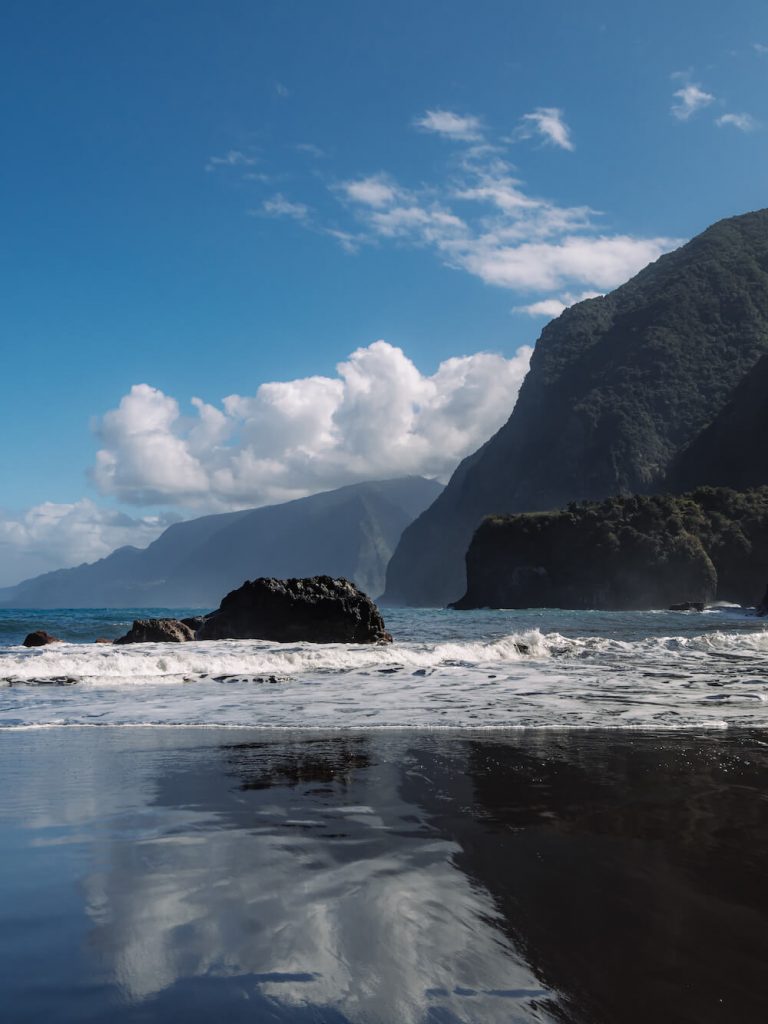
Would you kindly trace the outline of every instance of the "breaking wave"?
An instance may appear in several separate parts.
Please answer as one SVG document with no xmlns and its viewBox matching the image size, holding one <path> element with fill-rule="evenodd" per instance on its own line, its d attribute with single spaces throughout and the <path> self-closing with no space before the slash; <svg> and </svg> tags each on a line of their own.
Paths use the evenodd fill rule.
<svg viewBox="0 0 768 1024">
<path fill-rule="evenodd" d="M 0 650 L 0 728 L 69 724 L 166 725 L 171 724 L 323 729 L 392 728 L 639 728 L 648 729 L 768 727 L 768 632 L 760 621 L 729 612 L 718 615 L 670 615 L 663 613 L 494 613 L 402 612 L 393 632 L 402 639 L 387 646 L 278 644 L 255 641 L 225 641 L 119 646 L 66 643 L 35 649 L 13 646 Z"/>
</svg>

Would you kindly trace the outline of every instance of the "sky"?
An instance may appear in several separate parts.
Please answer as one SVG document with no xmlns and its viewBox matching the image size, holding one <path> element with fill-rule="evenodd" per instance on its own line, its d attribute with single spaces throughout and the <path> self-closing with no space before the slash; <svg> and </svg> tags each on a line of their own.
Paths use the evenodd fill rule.
<svg viewBox="0 0 768 1024">
<path fill-rule="evenodd" d="M 541 328 L 574 300 L 605 292 L 718 219 L 765 206 L 768 141 L 768 7 L 763 0 L 651 0 L 636 6 L 600 0 L 386 0 L 232 0 L 4 1 L 0 26 L 0 111 L 2 115 L 0 367 L 0 587 L 48 569 L 99 558 L 124 542 L 146 546 L 171 520 L 278 501 L 360 480 L 418 473 L 443 479 L 507 419 Z"/>
</svg>

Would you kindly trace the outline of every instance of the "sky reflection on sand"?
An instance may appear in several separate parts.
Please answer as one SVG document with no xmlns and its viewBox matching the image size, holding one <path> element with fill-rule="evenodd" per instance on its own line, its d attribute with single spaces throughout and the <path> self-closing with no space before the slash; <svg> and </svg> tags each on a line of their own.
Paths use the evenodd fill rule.
<svg viewBox="0 0 768 1024">
<path fill-rule="evenodd" d="M 7 786 L 0 808 L 0 991 L 14 1021 L 116 1020 L 392 1022 L 567 1021 L 613 1024 L 646 1021 L 654 1005 L 662 1018 L 692 1022 L 755 1018 L 768 993 L 763 967 L 768 950 L 768 890 L 762 880 L 768 823 L 758 796 L 768 776 L 768 745 L 756 735 L 662 736 L 618 734 L 382 734 L 329 735 L 74 728 L 3 734 L 0 752 Z"/>
</svg>

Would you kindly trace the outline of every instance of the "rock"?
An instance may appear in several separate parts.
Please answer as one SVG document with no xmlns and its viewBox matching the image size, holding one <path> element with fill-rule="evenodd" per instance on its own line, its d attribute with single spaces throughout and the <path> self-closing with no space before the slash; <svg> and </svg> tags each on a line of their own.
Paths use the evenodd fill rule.
<svg viewBox="0 0 768 1024">
<path fill-rule="evenodd" d="M 768 585 L 766 585 L 766 589 L 763 597 L 761 601 L 756 608 L 756 612 L 757 616 L 761 617 L 765 617 L 768 613 Z"/>
<path fill-rule="evenodd" d="M 111 645 L 115 642 L 113 639 L 101 637 L 95 639 L 94 643 L 98 644 Z"/>
<path fill-rule="evenodd" d="M 44 646 L 49 644 L 61 642 L 60 638 L 55 637 L 42 630 L 37 630 L 27 635 L 23 642 L 23 646 L 30 648 Z"/>
<path fill-rule="evenodd" d="M 180 620 L 183 624 L 187 626 L 195 633 L 201 628 L 205 620 L 205 615 L 200 615 L 198 616 L 190 617 Z"/>
<path fill-rule="evenodd" d="M 704 603 L 695 601 L 693 602 L 688 601 L 670 605 L 668 611 L 690 611 L 703 612 L 705 607 Z"/>
<path fill-rule="evenodd" d="M 185 642 L 195 639 L 195 635 L 188 625 L 176 619 L 147 619 L 145 620 L 134 620 L 131 630 L 124 636 L 114 640 L 114 644 L 146 643 L 155 642 Z"/>
<path fill-rule="evenodd" d="M 258 639 L 281 642 L 344 643 L 374 643 L 391 642 L 391 636 L 386 630 L 381 614 L 371 599 L 345 578 L 317 577 L 288 579 L 262 578 L 247 582 L 224 598 L 218 610 L 207 616 L 196 637 L 201 640 L 228 639 Z"/>
</svg>

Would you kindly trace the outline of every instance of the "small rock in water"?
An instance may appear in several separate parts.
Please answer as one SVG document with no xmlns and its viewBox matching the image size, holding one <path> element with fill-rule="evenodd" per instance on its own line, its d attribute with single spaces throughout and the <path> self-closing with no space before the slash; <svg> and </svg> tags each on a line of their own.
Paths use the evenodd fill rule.
<svg viewBox="0 0 768 1024">
<path fill-rule="evenodd" d="M 673 611 L 692 611 L 703 612 L 705 607 L 704 602 L 682 602 L 682 603 L 670 605 L 668 610 Z"/>
<path fill-rule="evenodd" d="M 37 630 L 27 635 L 23 642 L 23 646 L 30 648 L 43 646 L 54 643 L 62 642 L 59 638 L 52 636 L 43 630 Z"/>
<path fill-rule="evenodd" d="M 40 685 L 63 686 L 73 685 L 77 683 L 77 679 L 72 677 L 64 676 L 57 676 L 46 678 L 34 678 L 22 681 L 27 685 Z"/>
<path fill-rule="evenodd" d="M 137 643 L 164 642 L 186 642 L 194 639 L 195 635 L 189 626 L 179 620 L 167 618 L 159 619 L 134 620 L 131 630 L 123 636 L 113 642 L 118 645 Z"/>
<path fill-rule="evenodd" d="M 95 639 L 94 643 L 98 644 L 111 645 L 115 642 L 114 640 L 109 638 L 100 637 Z"/>
<path fill-rule="evenodd" d="M 278 676 L 274 675 L 249 677 L 238 674 L 226 674 L 212 677 L 214 682 L 231 682 L 229 681 L 242 682 L 267 683 L 274 684 L 288 682 L 289 676 Z"/>
</svg>

